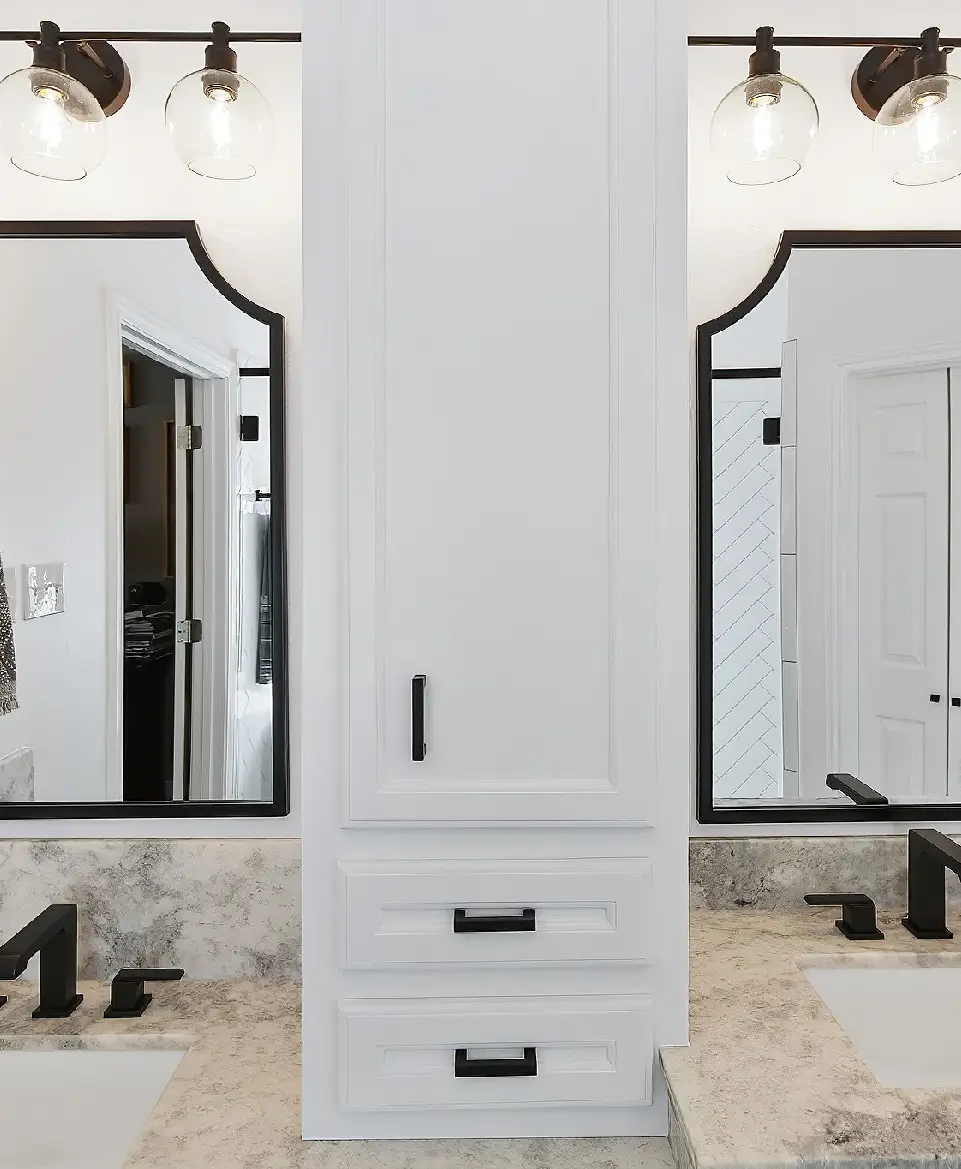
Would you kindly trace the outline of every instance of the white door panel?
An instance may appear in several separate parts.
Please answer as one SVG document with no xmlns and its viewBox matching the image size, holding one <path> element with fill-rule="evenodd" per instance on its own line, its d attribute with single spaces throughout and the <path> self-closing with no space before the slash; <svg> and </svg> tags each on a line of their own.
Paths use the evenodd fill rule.
<svg viewBox="0 0 961 1169">
<path fill-rule="evenodd" d="M 863 378 L 857 386 L 859 505 L 859 777 L 891 798 L 929 798 L 945 794 L 947 755 L 948 487 L 949 470 L 948 401 L 946 370 Z"/>
<path fill-rule="evenodd" d="M 351 21 L 370 28 L 381 51 L 352 72 L 352 141 L 366 144 L 353 160 L 351 262 L 349 469 L 351 713 L 349 812 L 350 821 L 644 821 L 651 815 L 644 769 L 654 712 L 643 665 L 655 648 L 637 617 L 652 601 L 650 550 L 645 544 L 655 468 L 635 456 L 655 420 L 638 388 L 646 375 L 645 324 L 653 259 L 632 193 L 650 172 L 643 113 L 653 81 L 640 56 L 614 59 L 616 39 L 650 34 L 645 6 L 600 8 L 588 0 L 496 0 L 482 4 L 421 0 L 415 21 L 406 5 L 352 4 Z M 411 678 L 426 674 L 426 758 L 412 760 Z"/>
</svg>

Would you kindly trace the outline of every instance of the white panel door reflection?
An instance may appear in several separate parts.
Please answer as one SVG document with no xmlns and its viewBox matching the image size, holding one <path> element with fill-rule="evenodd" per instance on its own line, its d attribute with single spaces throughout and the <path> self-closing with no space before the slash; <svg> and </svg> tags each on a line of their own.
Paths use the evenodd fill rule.
<svg viewBox="0 0 961 1169">
<path fill-rule="evenodd" d="M 859 379 L 856 388 L 859 486 L 857 560 L 851 567 L 858 575 L 859 774 L 874 777 L 880 790 L 918 799 L 945 795 L 947 789 L 949 469 L 948 384 L 946 368 Z"/>
</svg>

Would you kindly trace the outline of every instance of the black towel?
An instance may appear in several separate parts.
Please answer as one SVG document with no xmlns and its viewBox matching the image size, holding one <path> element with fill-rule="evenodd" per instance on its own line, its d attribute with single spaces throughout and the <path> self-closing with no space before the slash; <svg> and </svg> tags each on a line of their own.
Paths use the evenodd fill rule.
<svg viewBox="0 0 961 1169">
<path fill-rule="evenodd" d="M 18 705 L 16 691 L 16 659 L 11 616 L 4 582 L 2 562 L 0 564 L 0 715 L 8 714 L 17 709 Z"/>
<path fill-rule="evenodd" d="M 271 556 L 271 522 L 268 516 L 265 528 L 262 551 L 260 605 L 256 671 L 256 684 L 269 685 L 272 681 L 272 579 Z"/>
</svg>

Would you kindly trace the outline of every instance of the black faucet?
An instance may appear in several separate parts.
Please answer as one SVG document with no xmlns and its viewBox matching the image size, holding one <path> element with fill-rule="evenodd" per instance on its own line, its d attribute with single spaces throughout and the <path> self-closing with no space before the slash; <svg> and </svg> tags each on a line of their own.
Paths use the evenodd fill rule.
<svg viewBox="0 0 961 1169">
<path fill-rule="evenodd" d="M 0 980 L 16 979 L 23 973 L 34 954 L 40 953 L 40 976 L 39 1005 L 33 1012 L 33 1018 L 64 1018 L 72 1014 L 84 997 L 76 991 L 78 918 L 77 906 L 73 904 L 53 904 L 46 909 L 0 948 Z"/>
<path fill-rule="evenodd" d="M 826 785 L 829 789 L 839 791 L 846 795 L 855 803 L 861 805 L 888 805 L 888 799 L 880 793 L 852 775 L 845 773 L 832 773 L 827 776 Z"/>
<path fill-rule="evenodd" d="M 949 868 L 961 877 L 961 847 L 943 833 L 930 829 L 908 831 L 908 915 L 901 919 L 903 926 L 916 937 L 922 939 L 951 939 L 954 935 L 946 927 L 945 869 Z"/>
<path fill-rule="evenodd" d="M 851 941 L 884 940 L 884 933 L 878 928 L 875 902 L 864 893 L 820 893 L 805 895 L 804 900 L 808 905 L 823 906 L 841 906 L 843 917 L 835 922 L 836 928 Z"/>
</svg>

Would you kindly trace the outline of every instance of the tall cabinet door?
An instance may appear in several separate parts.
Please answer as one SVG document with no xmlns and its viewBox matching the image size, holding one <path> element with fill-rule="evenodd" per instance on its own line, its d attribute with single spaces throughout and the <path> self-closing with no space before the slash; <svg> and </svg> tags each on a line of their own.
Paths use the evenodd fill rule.
<svg viewBox="0 0 961 1169">
<path fill-rule="evenodd" d="M 349 773 L 348 821 L 466 822 L 505 821 L 644 823 L 652 816 L 654 457 L 654 247 L 650 221 L 654 184 L 653 5 L 613 0 L 355 0 L 345 9 L 351 53 L 346 82 L 351 221 L 349 240 Z"/>
</svg>

